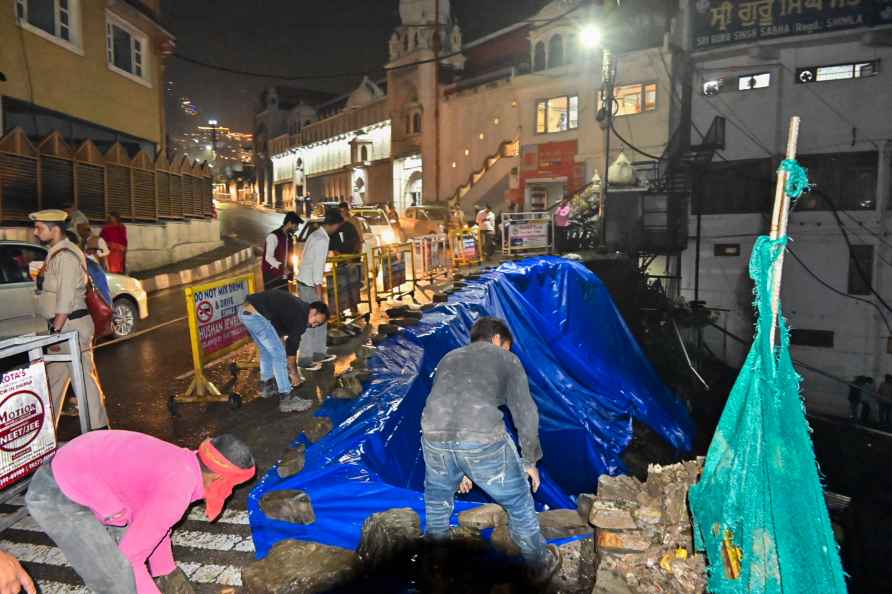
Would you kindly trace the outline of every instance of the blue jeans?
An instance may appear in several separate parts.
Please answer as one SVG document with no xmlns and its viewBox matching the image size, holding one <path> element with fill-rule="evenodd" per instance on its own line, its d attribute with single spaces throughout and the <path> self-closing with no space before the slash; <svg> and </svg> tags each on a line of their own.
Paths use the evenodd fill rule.
<svg viewBox="0 0 892 594">
<path fill-rule="evenodd" d="M 260 380 L 266 382 L 274 376 L 279 394 L 287 394 L 291 392 L 292 386 L 288 370 L 286 353 L 283 342 L 270 321 L 258 313 L 249 313 L 243 306 L 239 311 L 239 319 L 248 331 L 258 348 L 260 361 Z"/>
<path fill-rule="evenodd" d="M 431 442 L 422 437 L 422 449 L 426 467 L 425 490 L 426 534 L 435 539 L 447 538 L 449 532 L 450 522 L 454 507 L 454 495 L 463 477 L 466 476 L 495 502 L 504 508 L 508 517 L 508 526 L 512 540 L 520 549 L 525 562 L 535 567 L 548 560 L 546 542 L 541 532 L 526 473 L 513 441 L 507 436 L 493 443 Z"/>
</svg>

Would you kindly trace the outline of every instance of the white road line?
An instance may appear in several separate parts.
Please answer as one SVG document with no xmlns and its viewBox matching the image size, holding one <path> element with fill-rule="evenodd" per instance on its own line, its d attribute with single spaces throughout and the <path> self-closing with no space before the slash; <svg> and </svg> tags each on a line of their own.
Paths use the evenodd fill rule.
<svg viewBox="0 0 892 594">
<path fill-rule="evenodd" d="M 91 591 L 84 586 L 67 584 L 59 582 L 42 580 L 38 580 L 37 583 L 41 594 L 92 594 Z"/>
<path fill-rule="evenodd" d="M 225 510 L 214 523 L 249 525 L 248 512 L 243 510 Z M 203 506 L 199 506 L 192 509 L 188 515 L 187 519 L 197 521 L 208 522 Z"/>
</svg>

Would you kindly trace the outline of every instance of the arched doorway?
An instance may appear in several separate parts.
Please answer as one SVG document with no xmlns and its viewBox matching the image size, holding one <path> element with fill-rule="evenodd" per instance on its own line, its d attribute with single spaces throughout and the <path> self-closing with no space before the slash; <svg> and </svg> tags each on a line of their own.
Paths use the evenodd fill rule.
<svg viewBox="0 0 892 594">
<path fill-rule="evenodd" d="M 421 205 L 423 202 L 422 194 L 423 190 L 423 175 L 421 171 L 416 171 L 412 173 L 407 181 L 403 195 L 403 200 L 404 208 L 415 205 Z"/>
</svg>

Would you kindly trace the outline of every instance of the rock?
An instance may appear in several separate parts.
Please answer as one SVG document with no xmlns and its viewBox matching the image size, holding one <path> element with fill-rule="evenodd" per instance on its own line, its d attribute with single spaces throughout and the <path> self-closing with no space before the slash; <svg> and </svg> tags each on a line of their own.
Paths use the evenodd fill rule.
<svg viewBox="0 0 892 594">
<path fill-rule="evenodd" d="M 656 525 L 660 523 L 662 518 L 662 511 L 659 506 L 649 505 L 644 506 L 640 506 L 635 510 L 632 513 L 636 521 L 641 524 Z"/>
<path fill-rule="evenodd" d="M 432 299 L 433 303 L 444 303 L 448 302 L 448 296 L 445 292 L 440 292 L 434 294 Z"/>
<path fill-rule="evenodd" d="M 689 487 L 687 483 L 669 485 L 664 493 L 662 507 L 667 523 L 674 524 L 687 521 L 688 517 L 687 500 L 687 494 Z"/>
<path fill-rule="evenodd" d="M 568 543 L 560 546 L 563 563 L 551 582 L 561 592 L 581 592 L 590 593 L 595 583 L 595 547 L 593 538 L 587 538 Z"/>
<path fill-rule="evenodd" d="M 306 444 L 301 443 L 294 447 L 288 449 L 279 463 L 277 471 L 278 475 L 282 478 L 287 478 L 295 475 L 301 472 L 305 465 Z"/>
<path fill-rule="evenodd" d="M 374 345 L 379 345 L 383 343 L 383 342 L 387 340 L 388 336 L 383 334 L 375 334 L 371 336 L 371 339 Z"/>
<path fill-rule="evenodd" d="M 592 504 L 596 497 L 594 494 L 582 493 L 577 496 L 577 512 L 585 521 L 589 520 Z"/>
<path fill-rule="evenodd" d="M 405 318 L 401 318 L 391 319 L 391 323 L 402 328 L 411 327 L 420 324 L 420 318 L 403 317 Z"/>
<path fill-rule="evenodd" d="M 378 331 L 380 333 L 388 336 L 392 336 L 399 332 L 400 327 L 392 323 L 379 324 Z"/>
<path fill-rule="evenodd" d="M 604 550 L 616 552 L 643 552 L 648 550 L 652 544 L 651 540 L 647 537 L 643 531 L 637 530 L 620 531 L 622 532 L 603 530 L 598 530 L 597 539 L 597 545 L 599 550 Z"/>
<path fill-rule="evenodd" d="M 463 281 L 455 281 L 453 284 L 453 288 L 456 289 L 463 288 L 467 286 L 467 283 Z"/>
<path fill-rule="evenodd" d="M 541 530 L 545 538 L 548 540 L 593 533 L 592 527 L 579 516 L 576 510 L 564 509 L 557 509 L 538 513 Z"/>
<path fill-rule="evenodd" d="M 386 310 L 385 312 L 388 318 L 401 317 L 410 311 L 409 305 L 404 304 L 396 305 Z"/>
<path fill-rule="evenodd" d="M 162 594 L 194 594 L 194 590 L 188 578 L 181 568 L 177 567 L 173 572 L 165 576 L 154 578 L 155 584 Z"/>
<path fill-rule="evenodd" d="M 433 303 L 429 303 L 421 305 L 421 310 L 422 312 L 426 312 L 431 310 L 435 308 L 437 306 Z"/>
<path fill-rule="evenodd" d="M 630 476 L 624 475 L 613 477 L 606 475 L 600 475 L 598 483 L 597 495 L 600 498 L 631 501 L 635 500 L 637 495 L 643 488 L 643 484 L 635 478 Z"/>
<path fill-rule="evenodd" d="M 357 551 L 360 561 L 373 567 L 387 562 L 405 554 L 421 540 L 420 518 L 417 513 L 409 508 L 399 508 L 377 513 L 367 518 L 363 525 L 360 544 Z"/>
<path fill-rule="evenodd" d="M 599 528 L 614 530 L 625 530 L 638 528 L 638 526 L 632 514 L 632 510 L 636 504 L 626 501 L 619 501 L 604 499 L 598 499 L 592 502 L 589 518 L 589 523 Z"/>
<path fill-rule="evenodd" d="M 334 425 L 329 417 L 312 417 L 308 427 L 304 429 L 303 433 L 311 443 L 316 443 L 331 431 Z"/>
<path fill-rule="evenodd" d="M 249 594 L 305 594 L 326 592 L 348 583 L 356 576 L 358 569 L 357 557 L 353 551 L 306 541 L 287 540 L 277 543 L 264 560 L 254 562 L 242 570 L 242 581 L 245 592 Z"/>
<path fill-rule="evenodd" d="M 357 351 L 356 355 L 357 359 L 362 359 L 360 360 L 366 361 L 373 356 L 378 352 L 376 346 L 366 345 L 361 345 Z"/>
<path fill-rule="evenodd" d="M 491 535 L 490 541 L 493 547 L 504 554 L 510 556 L 520 556 L 520 549 L 511 538 L 507 525 L 498 525 L 493 531 Z"/>
<path fill-rule="evenodd" d="M 491 503 L 482 505 L 478 507 L 464 511 L 459 514 L 459 526 L 481 530 L 507 524 L 507 515 L 504 509 L 497 504 Z"/>
<path fill-rule="evenodd" d="M 363 392 L 362 382 L 358 378 L 356 373 L 347 371 L 338 378 L 338 383 L 341 387 L 350 392 L 352 396 L 357 396 Z"/>
<path fill-rule="evenodd" d="M 348 389 L 341 387 L 337 387 L 331 394 L 332 397 L 338 399 L 345 399 L 349 400 L 357 397 L 357 394 Z"/>
<path fill-rule="evenodd" d="M 595 587 L 591 594 L 636 594 L 629 587 L 621 576 L 612 570 L 599 568 L 596 575 Z"/>
<path fill-rule="evenodd" d="M 483 538 L 480 530 L 475 528 L 463 526 L 459 526 L 450 528 L 450 539 L 457 543 L 468 546 L 479 546 L 483 544 Z"/>
<path fill-rule="evenodd" d="M 315 520 L 315 515 L 309 495 L 302 491 L 293 490 L 272 491 L 263 497 L 260 504 L 262 511 L 270 518 L 297 524 L 312 524 Z"/>
</svg>

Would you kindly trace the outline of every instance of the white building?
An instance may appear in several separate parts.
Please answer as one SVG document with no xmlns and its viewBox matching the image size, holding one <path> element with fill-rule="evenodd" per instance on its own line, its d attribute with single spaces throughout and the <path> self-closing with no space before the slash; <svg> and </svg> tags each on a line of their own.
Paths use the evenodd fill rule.
<svg viewBox="0 0 892 594">
<path fill-rule="evenodd" d="M 788 121 L 793 114 L 802 117 L 797 159 L 808 168 L 811 181 L 833 204 L 817 194 L 805 194 L 790 217 L 791 247 L 803 264 L 789 254 L 785 261 L 782 296 L 784 311 L 792 327 L 793 357 L 821 371 L 848 379 L 864 373 L 881 381 L 884 373 L 892 373 L 892 335 L 877 309 L 892 321 L 892 313 L 880 301 L 892 302 L 892 239 L 889 235 L 892 139 L 892 72 L 886 67 L 892 59 L 892 3 L 883 1 L 757 2 L 689 0 L 683 2 L 684 42 L 692 57 L 692 144 L 719 118 L 725 122 L 724 147 L 695 187 L 690 230 L 697 229 L 697 201 L 701 206 L 699 255 L 693 238 L 683 256 L 682 279 L 684 297 L 699 299 L 720 310 L 718 323 L 734 334 L 750 339 L 753 331 L 752 286 L 746 270 L 755 236 L 766 232 L 773 194 L 773 174 L 785 150 Z M 809 408 L 842 414 L 847 413 L 846 386 L 800 365 L 805 381 L 803 389 Z M 707 343 L 733 364 L 739 364 L 747 349 L 717 332 L 707 332 Z M 852 245 L 851 254 L 834 213 L 834 206 Z"/>
</svg>

